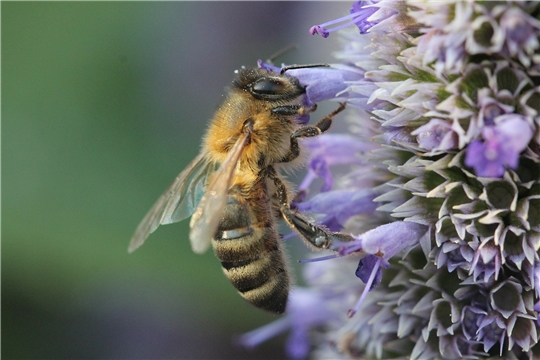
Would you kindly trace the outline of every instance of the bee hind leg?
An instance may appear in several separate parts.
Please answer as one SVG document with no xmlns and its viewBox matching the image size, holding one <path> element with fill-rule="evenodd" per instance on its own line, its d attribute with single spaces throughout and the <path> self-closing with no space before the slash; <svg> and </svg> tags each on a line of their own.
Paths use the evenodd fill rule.
<svg viewBox="0 0 540 360">
<path fill-rule="evenodd" d="M 297 231 L 306 242 L 320 249 L 325 249 L 329 248 L 334 240 L 345 241 L 351 241 L 354 239 L 349 235 L 344 234 L 337 232 L 332 232 L 319 225 L 313 223 L 308 220 L 298 212 L 290 208 L 286 187 L 282 180 L 278 177 L 276 170 L 271 166 L 269 166 L 266 171 L 269 178 L 272 179 L 276 187 L 276 194 L 279 204 L 279 209 L 285 220 L 291 228 Z"/>
</svg>

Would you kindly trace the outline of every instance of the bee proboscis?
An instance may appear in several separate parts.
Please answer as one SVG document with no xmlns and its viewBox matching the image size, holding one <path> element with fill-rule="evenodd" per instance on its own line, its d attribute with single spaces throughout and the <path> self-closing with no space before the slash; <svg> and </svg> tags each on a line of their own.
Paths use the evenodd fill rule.
<svg viewBox="0 0 540 360">
<path fill-rule="evenodd" d="M 290 280 L 280 238 L 276 228 L 276 222 L 280 217 L 309 244 L 319 249 L 328 248 L 334 239 L 349 240 L 348 235 L 332 232 L 312 222 L 290 207 L 291 192 L 278 171 L 283 167 L 298 162 L 301 150 L 297 139 L 320 135 L 330 128 L 334 116 L 345 108 L 343 104 L 313 125 L 299 125 L 298 117 L 315 111 L 317 105 L 305 106 L 306 91 L 296 77 L 286 74 L 287 70 L 321 65 L 297 65 L 284 68 L 278 73 L 263 68 L 241 69 L 233 82 L 223 103 L 215 113 L 204 138 L 202 151 L 178 176 L 153 206 L 136 229 L 129 246 L 129 253 L 138 248 L 159 225 L 177 222 L 191 216 L 189 239 L 194 253 L 204 253 L 212 243 L 216 255 L 220 260 L 225 274 L 243 298 L 259 308 L 276 313 L 283 313 L 286 307 Z"/>
</svg>

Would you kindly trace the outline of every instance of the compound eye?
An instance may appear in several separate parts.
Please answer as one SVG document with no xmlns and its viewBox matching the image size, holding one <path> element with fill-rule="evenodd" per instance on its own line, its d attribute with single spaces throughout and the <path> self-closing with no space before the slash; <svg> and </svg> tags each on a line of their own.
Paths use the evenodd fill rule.
<svg viewBox="0 0 540 360">
<path fill-rule="evenodd" d="M 262 79 L 254 83 L 252 87 L 252 91 L 257 94 L 266 95 L 275 95 L 283 93 L 285 87 L 283 83 L 277 80 L 271 79 Z"/>
</svg>

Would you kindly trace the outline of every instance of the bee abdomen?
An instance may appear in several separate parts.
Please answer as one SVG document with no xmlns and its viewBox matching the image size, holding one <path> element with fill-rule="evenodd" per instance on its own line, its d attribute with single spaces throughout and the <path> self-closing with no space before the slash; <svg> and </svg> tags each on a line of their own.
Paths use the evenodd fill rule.
<svg viewBox="0 0 540 360">
<path fill-rule="evenodd" d="M 287 272 L 280 251 L 273 251 L 273 252 L 262 254 L 251 259 L 232 262 L 222 262 L 224 273 L 239 292 L 247 301 L 260 308 L 277 313 L 284 313 L 287 301 L 289 289 L 289 281 Z"/>
<path fill-rule="evenodd" d="M 283 313 L 286 307 L 289 289 L 289 278 L 286 265 L 278 243 L 279 239 L 272 228 L 255 229 L 252 233 L 233 239 L 217 239 L 213 240 L 214 250 L 222 265 L 224 273 L 243 298 L 259 308 L 276 313 Z"/>
<path fill-rule="evenodd" d="M 259 308 L 276 313 L 283 313 L 286 307 L 289 289 L 289 278 L 286 265 L 280 245 L 280 239 L 271 221 L 256 222 L 256 215 L 252 215 L 248 205 L 243 198 L 234 194 L 229 194 L 218 230 L 212 242 L 216 256 L 221 262 L 226 276 L 245 299 Z M 273 219 L 269 216 L 264 216 L 264 219 Z"/>
<path fill-rule="evenodd" d="M 281 314 L 285 312 L 288 298 L 289 289 L 288 284 L 289 280 L 286 273 L 281 273 L 262 285 L 262 286 L 243 293 L 240 293 L 242 297 L 257 307 L 274 313 Z"/>
</svg>

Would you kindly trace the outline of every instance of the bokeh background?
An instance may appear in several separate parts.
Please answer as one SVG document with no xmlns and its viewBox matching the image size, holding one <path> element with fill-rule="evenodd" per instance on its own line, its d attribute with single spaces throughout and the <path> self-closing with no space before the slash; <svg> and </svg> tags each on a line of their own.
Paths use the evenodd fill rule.
<svg viewBox="0 0 540 360">
<path fill-rule="evenodd" d="M 350 3 L 310 2 L 1 2 L 2 138 L 2 359 L 162 358 L 199 359 L 284 358 L 283 336 L 250 351 L 234 346 L 234 336 L 277 319 L 245 304 L 223 275 L 220 265 L 211 252 L 201 256 L 192 253 L 187 239 L 188 221 L 159 228 L 141 249 L 128 256 L 126 249 L 133 230 L 156 199 L 199 150 L 199 140 L 236 68 L 250 65 L 295 42 L 299 47 L 278 60 L 290 63 L 330 62 L 331 52 L 340 46 L 335 39 L 308 35 L 309 26 L 347 14 Z"/>
</svg>

